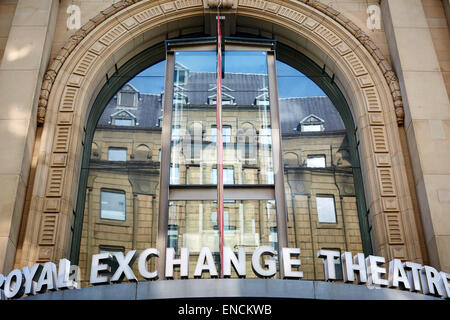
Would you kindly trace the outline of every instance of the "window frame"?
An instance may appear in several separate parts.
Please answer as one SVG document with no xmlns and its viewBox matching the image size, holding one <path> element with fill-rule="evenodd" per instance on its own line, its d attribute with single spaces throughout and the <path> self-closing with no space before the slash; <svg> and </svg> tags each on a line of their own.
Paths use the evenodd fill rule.
<svg viewBox="0 0 450 320">
<path fill-rule="evenodd" d="M 316 203 L 315 201 L 316 205 L 317 220 L 319 224 L 334 225 L 338 225 L 338 220 L 336 204 L 335 195 L 333 194 L 326 194 L 320 193 L 315 195 Z M 332 199 L 333 201 L 333 206 L 335 222 L 324 221 L 320 221 L 320 216 L 319 212 L 318 199 Z"/>
<path fill-rule="evenodd" d="M 126 162 L 128 159 L 128 148 L 124 147 L 115 147 L 110 146 L 108 149 L 107 161 L 120 162 Z M 125 160 L 111 160 L 110 157 L 110 151 L 114 151 L 112 150 L 121 151 L 125 151 Z"/>
<path fill-rule="evenodd" d="M 119 189 L 104 188 L 100 188 L 100 197 L 99 214 L 99 218 L 102 220 L 125 222 L 127 221 L 127 208 L 126 191 Z M 112 193 L 117 194 L 122 194 L 124 197 L 124 219 L 118 219 L 102 217 L 102 196 L 104 192 Z"/>
<path fill-rule="evenodd" d="M 327 159 L 325 154 L 308 154 L 306 160 L 306 166 L 307 168 L 316 169 L 322 169 L 327 167 L 327 163 L 326 161 Z M 308 163 L 308 159 L 319 158 L 323 159 L 324 164 L 323 168 L 322 166 L 309 166 Z"/>
<path fill-rule="evenodd" d="M 251 47 L 239 40 L 236 44 L 232 41 L 226 44 L 228 50 L 257 51 L 266 51 L 267 63 L 270 115 L 272 143 L 279 145 L 272 147 L 272 163 L 274 170 L 274 184 L 264 185 L 260 184 L 252 185 L 224 185 L 224 200 L 274 200 L 276 204 L 276 216 L 278 247 L 287 247 L 288 243 L 287 234 L 287 222 L 285 218 L 287 211 L 284 190 L 284 177 L 281 171 L 274 168 L 282 164 L 281 141 L 281 131 L 279 127 L 278 96 L 277 86 L 274 42 L 270 40 L 264 41 L 258 40 L 258 46 L 249 41 Z M 168 184 L 169 173 L 168 166 L 162 166 L 160 177 L 160 202 L 158 222 L 159 229 L 157 241 L 157 248 L 164 255 L 167 236 L 168 211 L 169 201 L 182 200 L 203 200 L 216 199 L 216 185 L 188 185 L 172 185 Z M 171 144 L 175 141 L 169 140 L 172 136 L 171 131 L 173 127 L 172 121 L 173 105 L 172 97 L 174 93 L 174 77 L 175 51 L 196 51 L 215 50 L 215 39 L 210 39 L 208 44 L 204 44 L 197 47 L 198 42 L 192 43 L 188 40 L 184 42 L 176 41 L 166 41 L 166 77 L 164 94 L 163 109 L 162 152 L 161 163 L 170 163 L 171 155 Z M 164 263 L 160 263 L 161 271 Z M 278 134 L 277 139 L 273 136 Z M 162 262 L 165 257 L 161 257 Z M 228 96 L 225 92 L 224 96 Z"/>
</svg>

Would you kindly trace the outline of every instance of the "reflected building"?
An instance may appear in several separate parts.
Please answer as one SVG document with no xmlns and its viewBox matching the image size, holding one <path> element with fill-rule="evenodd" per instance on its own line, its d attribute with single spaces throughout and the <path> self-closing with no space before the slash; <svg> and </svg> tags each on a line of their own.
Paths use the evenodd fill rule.
<svg viewBox="0 0 450 320">
<path fill-rule="evenodd" d="M 161 153 L 162 115 L 164 93 L 155 94 L 139 92 L 131 83 L 127 83 L 116 94 L 103 111 L 96 128 L 92 144 L 79 262 L 84 270 L 89 270 L 91 255 L 100 252 L 143 250 L 156 245 L 156 236 Z M 346 129 L 339 113 L 327 96 L 279 98 L 284 176 L 288 218 L 288 238 L 290 247 L 299 247 L 302 252 L 302 268 L 305 279 L 323 279 L 322 262 L 314 256 L 318 249 L 360 252 L 362 248 L 354 180 Z M 267 74 L 234 73 L 228 72 L 223 80 L 223 110 L 224 186 L 273 185 L 272 144 L 268 83 Z M 175 70 L 171 140 L 170 186 L 179 189 L 203 186 L 215 186 L 217 180 L 216 137 L 216 74 L 209 72 L 194 72 L 177 63 Z M 219 269 L 217 201 L 195 200 L 175 200 L 169 202 L 167 244 L 179 255 L 181 247 L 188 247 L 190 255 L 190 274 L 192 275 L 201 247 L 208 246 L 213 253 Z M 224 231 L 225 245 L 235 249 L 244 246 L 249 257 L 258 246 L 268 245 L 278 249 L 275 200 L 224 200 Z M 255 277 L 248 264 L 248 277 Z M 83 284 L 87 283 L 88 275 L 82 275 Z"/>
</svg>

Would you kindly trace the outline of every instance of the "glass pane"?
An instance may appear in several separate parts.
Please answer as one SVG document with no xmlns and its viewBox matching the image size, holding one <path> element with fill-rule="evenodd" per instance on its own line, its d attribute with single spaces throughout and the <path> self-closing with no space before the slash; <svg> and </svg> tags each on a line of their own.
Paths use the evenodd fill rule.
<svg viewBox="0 0 450 320">
<path fill-rule="evenodd" d="M 302 269 L 304 273 L 304 279 L 323 279 L 322 261 L 313 254 L 323 248 L 332 247 L 344 251 L 351 247 L 354 252 L 363 252 L 360 231 L 352 164 L 346 127 L 337 109 L 323 91 L 310 79 L 300 72 L 285 64 L 277 61 L 277 73 L 282 143 L 285 189 L 288 213 L 288 236 L 289 246 L 300 248 L 302 253 Z M 351 229 L 352 236 L 348 236 Z"/>
<path fill-rule="evenodd" d="M 92 254 L 99 253 L 99 248 L 121 248 L 126 252 L 132 249 L 142 250 L 156 246 L 156 226 L 158 206 L 160 163 L 158 156 L 161 145 L 161 132 L 162 108 L 161 101 L 164 84 L 165 60 L 152 66 L 140 73 L 123 86 L 108 102 L 96 126 L 94 133 L 89 167 L 81 170 L 88 170 L 87 186 L 80 248 L 79 263 L 82 273 L 82 286 L 88 284 Z"/>
<path fill-rule="evenodd" d="M 317 207 L 318 221 L 322 223 L 336 223 L 336 214 L 335 210 L 334 197 L 330 196 L 316 196 L 316 203 Z"/>
<path fill-rule="evenodd" d="M 325 156 L 308 156 L 307 159 L 307 167 L 312 168 L 324 168 L 326 167 Z"/>
<path fill-rule="evenodd" d="M 108 151 L 108 160 L 111 161 L 126 161 L 127 159 L 127 149 L 111 148 L 109 148 Z"/>
<path fill-rule="evenodd" d="M 100 217 L 103 219 L 122 220 L 126 220 L 125 193 L 123 192 L 101 191 L 101 212 Z"/>
<path fill-rule="evenodd" d="M 114 120 L 113 124 L 119 126 L 132 126 L 134 123 L 132 119 L 121 119 L 118 118 L 114 119 Z"/>
<path fill-rule="evenodd" d="M 229 180 L 233 184 L 274 184 L 269 173 L 273 171 L 272 162 L 269 95 L 266 51 L 226 51 L 225 56 L 225 71 L 222 83 L 223 117 L 223 130 L 224 166 L 233 170 L 235 176 Z M 178 165 L 180 169 L 178 182 L 172 184 L 215 184 L 217 180 L 212 173 L 217 163 L 216 152 L 217 131 L 216 124 L 216 96 L 217 90 L 216 67 L 216 53 L 212 51 L 184 51 L 175 53 L 175 71 L 172 126 L 172 136 L 171 165 Z"/>
<path fill-rule="evenodd" d="M 174 90 L 173 105 L 171 146 L 171 167 L 178 167 L 177 171 L 171 170 L 170 184 L 210 184 L 210 174 L 212 166 L 217 163 L 215 144 L 212 140 L 211 127 L 215 124 L 216 106 L 210 104 L 209 96 L 215 94 L 216 78 L 215 74 L 216 62 L 215 52 L 211 51 L 175 52 Z M 173 177 L 176 173 L 178 177 Z"/>
<path fill-rule="evenodd" d="M 188 248 L 190 255 L 189 277 L 192 278 L 200 251 L 202 247 L 209 247 L 216 262 L 216 267 L 219 273 L 220 267 L 219 240 L 217 206 L 215 201 L 171 201 L 169 207 L 169 229 L 167 246 L 175 249 L 178 256 L 182 247 Z M 224 211 L 224 245 L 230 247 L 236 254 L 238 247 L 245 247 L 246 252 L 247 278 L 255 278 L 251 265 L 251 255 L 257 247 L 267 245 L 277 249 L 276 222 L 276 216 L 275 201 L 244 200 L 246 201 L 226 201 Z"/>
</svg>

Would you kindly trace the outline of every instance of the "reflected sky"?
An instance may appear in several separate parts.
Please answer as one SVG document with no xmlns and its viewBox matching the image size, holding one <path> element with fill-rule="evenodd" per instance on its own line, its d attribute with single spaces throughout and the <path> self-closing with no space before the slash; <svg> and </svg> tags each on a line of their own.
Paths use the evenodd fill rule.
<svg viewBox="0 0 450 320">
<path fill-rule="evenodd" d="M 279 98 L 298 97 L 327 96 L 320 87 L 316 85 L 313 81 L 297 70 L 282 62 L 278 61 L 276 62 L 277 71 Z M 165 61 L 161 61 L 143 71 L 130 81 L 133 86 L 142 93 L 148 93 L 159 94 L 164 91 L 164 83 Z M 239 73 L 242 69 L 242 63 L 243 55 L 254 54 L 253 61 L 257 62 L 261 59 L 261 63 L 254 63 L 250 66 L 246 66 L 246 72 L 258 74 L 262 74 L 266 72 L 266 65 L 263 61 L 265 56 L 260 52 L 231 52 L 226 52 L 225 65 L 226 72 Z M 192 70 L 200 72 L 215 72 L 215 52 L 204 52 L 202 59 L 198 59 L 199 51 L 191 55 L 187 54 L 183 58 L 182 64 Z M 211 58 L 214 63 L 207 63 Z"/>
</svg>

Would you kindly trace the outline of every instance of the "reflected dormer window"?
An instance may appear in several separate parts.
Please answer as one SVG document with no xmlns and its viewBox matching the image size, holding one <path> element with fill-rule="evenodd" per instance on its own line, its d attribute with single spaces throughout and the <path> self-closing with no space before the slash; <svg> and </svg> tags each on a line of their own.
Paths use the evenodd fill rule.
<svg viewBox="0 0 450 320">
<path fill-rule="evenodd" d="M 117 112 L 116 112 L 111 115 L 111 124 L 117 126 L 133 126 L 137 125 L 136 118 L 132 113 L 126 110 L 121 110 Z"/>
<path fill-rule="evenodd" d="M 319 132 L 324 131 L 324 120 L 314 115 L 309 115 L 301 121 L 297 127 L 297 131 L 306 132 Z"/>
<path fill-rule="evenodd" d="M 174 92 L 173 99 L 173 104 L 176 105 L 187 105 L 188 103 L 188 96 L 180 92 Z"/>
<path fill-rule="evenodd" d="M 117 102 L 118 106 L 125 107 L 137 107 L 139 98 L 139 93 L 137 89 L 135 88 L 130 84 L 125 84 L 118 93 L 118 98 Z"/>
<path fill-rule="evenodd" d="M 223 89 L 222 96 L 222 105 L 234 105 L 236 104 L 235 99 L 235 97 L 230 94 L 225 92 L 232 92 L 233 90 L 225 86 L 222 86 L 222 91 Z M 213 92 L 215 93 L 209 96 L 208 97 L 208 104 L 212 105 L 216 105 L 217 103 L 217 86 L 215 86 L 211 88 L 207 91 Z"/>
<path fill-rule="evenodd" d="M 269 100 L 268 88 L 264 88 L 260 90 L 262 93 L 255 97 L 255 101 L 254 104 L 258 106 L 269 106 L 270 103 Z"/>
<path fill-rule="evenodd" d="M 187 81 L 189 74 L 189 69 L 185 66 L 183 64 L 177 63 L 175 64 L 174 73 L 174 84 L 177 85 L 182 85 L 187 83 Z"/>
</svg>

